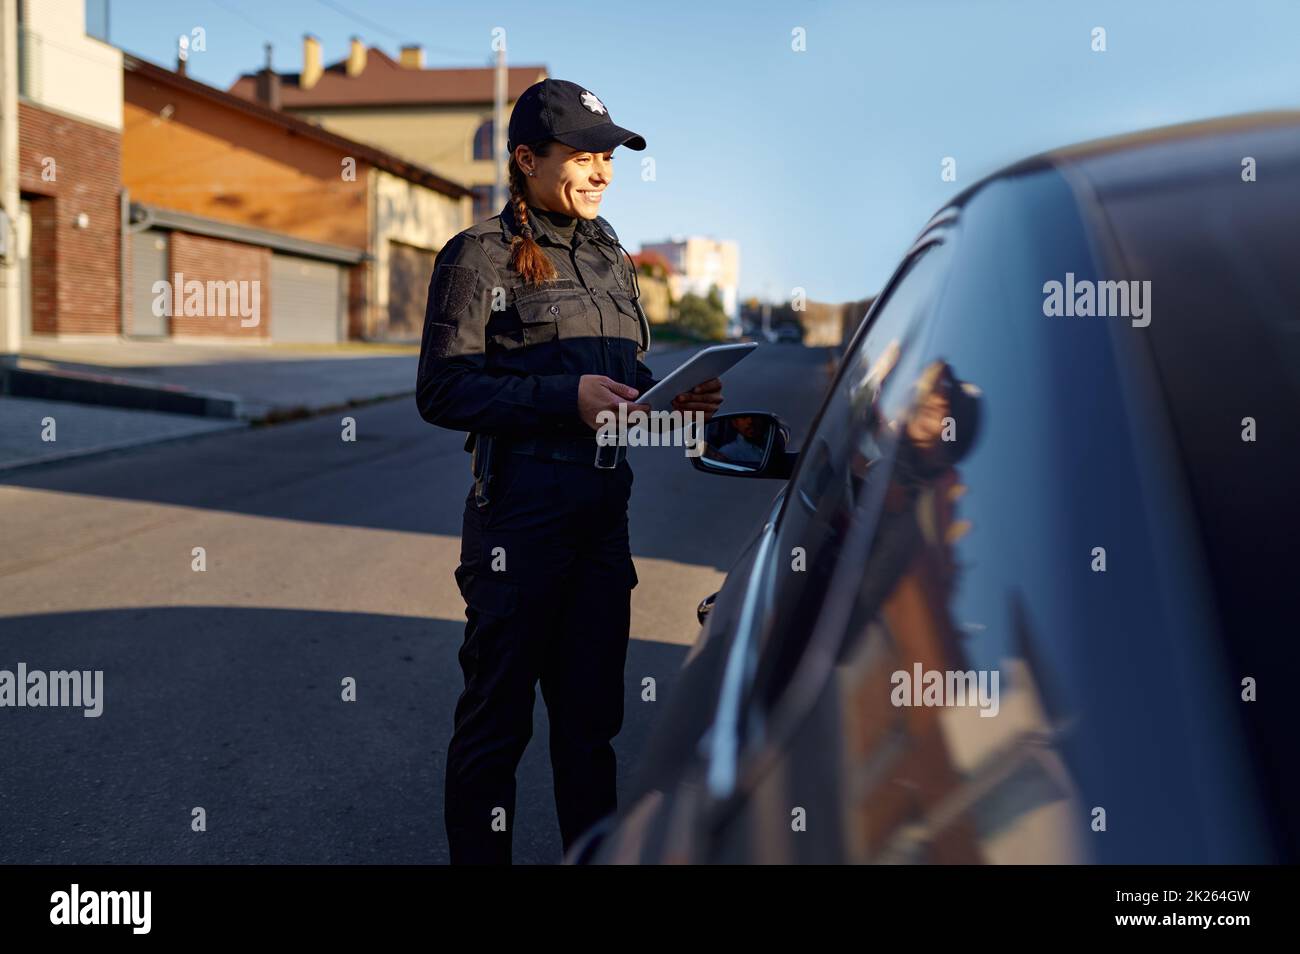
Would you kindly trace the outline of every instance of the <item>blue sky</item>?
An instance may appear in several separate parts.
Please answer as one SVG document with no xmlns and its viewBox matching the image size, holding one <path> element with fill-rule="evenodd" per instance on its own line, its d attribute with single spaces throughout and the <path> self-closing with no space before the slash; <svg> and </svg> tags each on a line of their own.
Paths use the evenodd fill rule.
<svg viewBox="0 0 1300 954">
<path fill-rule="evenodd" d="M 327 63 L 342 57 L 353 34 L 394 54 L 402 41 L 422 43 L 428 67 L 487 65 L 491 29 L 505 27 L 511 63 L 546 65 L 551 76 L 573 80 L 597 92 L 617 122 L 646 136 L 647 152 L 616 151 L 616 176 L 602 211 L 629 247 L 675 235 L 702 234 L 740 242 L 742 292 L 784 299 L 799 286 L 814 300 L 841 301 L 875 294 L 926 219 L 952 195 L 981 176 L 1028 154 L 1063 144 L 1172 122 L 1300 104 L 1300 4 L 1289 0 L 1066 2 L 1055 0 L 913 0 L 742 2 L 568 3 L 393 0 L 112 0 L 110 39 L 132 53 L 172 65 L 176 35 L 203 26 L 208 49 L 191 57 L 190 74 L 222 88 L 263 61 L 262 43 L 273 42 L 277 70 L 298 70 L 304 31 L 321 37 Z M 1097 25 L 1107 30 L 1107 52 L 1092 52 L 1090 32 Z M 940 180 L 941 161 L 956 158 L 957 182 Z M 639 159 L 655 158 L 657 180 L 642 181 Z M 807 51 L 791 50 L 791 30 L 806 30 Z"/>
</svg>

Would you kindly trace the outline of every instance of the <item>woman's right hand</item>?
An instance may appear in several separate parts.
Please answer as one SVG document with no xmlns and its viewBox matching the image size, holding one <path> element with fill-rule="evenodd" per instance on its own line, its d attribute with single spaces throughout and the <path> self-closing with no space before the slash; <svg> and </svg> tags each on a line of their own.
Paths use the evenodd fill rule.
<svg viewBox="0 0 1300 954">
<path fill-rule="evenodd" d="M 578 408 L 581 419 L 594 430 L 599 430 L 601 423 L 596 416 L 601 412 L 607 410 L 617 415 L 619 405 L 635 399 L 639 393 L 637 389 L 620 383 L 604 375 L 589 374 L 580 376 L 578 392 Z M 638 409 L 647 413 L 651 410 L 649 404 L 628 404 L 627 409 L 628 414 Z"/>
</svg>

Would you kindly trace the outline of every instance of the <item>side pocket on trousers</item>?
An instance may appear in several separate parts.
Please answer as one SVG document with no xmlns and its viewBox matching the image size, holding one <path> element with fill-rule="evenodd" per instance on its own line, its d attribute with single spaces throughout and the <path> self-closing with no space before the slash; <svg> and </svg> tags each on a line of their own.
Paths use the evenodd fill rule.
<svg viewBox="0 0 1300 954">
<path fill-rule="evenodd" d="M 456 581 L 467 606 L 480 613 L 500 617 L 508 617 L 514 613 L 518 602 L 518 584 L 502 578 L 490 571 L 485 572 L 460 564 L 454 574 Z"/>
</svg>

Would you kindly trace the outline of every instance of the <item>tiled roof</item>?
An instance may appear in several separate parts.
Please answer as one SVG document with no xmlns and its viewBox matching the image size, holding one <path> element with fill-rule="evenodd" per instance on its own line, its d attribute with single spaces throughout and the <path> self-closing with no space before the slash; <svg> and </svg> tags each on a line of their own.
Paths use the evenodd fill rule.
<svg viewBox="0 0 1300 954">
<path fill-rule="evenodd" d="M 287 109 L 331 106 L 491 104 L 495 98 L 494 69 L 490 67 L 413 69 L 403 67 L 377 47 L 369 47 L 365 67 L 359 75 L 350 77 L 346 74 L 345 59 L 326 67 L 317 83 L 310 89 L 299 88 L 299 73 L 279 73 L 281 107 Z M 507 67 L 507 100 L 514 100 L 531 85 L 546 77 L 546 68 L 540 65 Z M 249 99 L 256 98 L 256 73 L 245 73 L 230 88 L 231 93 Z"/>
<path fill-rule="evenodd" d="M 643 250 L 632 254 L 632 260 L 636 266 L 658 266 L 663 268 L 666 274 L 671 275 L 677 273 L 675 269 L 665 256 L 652 250 Z"/>
</svg>

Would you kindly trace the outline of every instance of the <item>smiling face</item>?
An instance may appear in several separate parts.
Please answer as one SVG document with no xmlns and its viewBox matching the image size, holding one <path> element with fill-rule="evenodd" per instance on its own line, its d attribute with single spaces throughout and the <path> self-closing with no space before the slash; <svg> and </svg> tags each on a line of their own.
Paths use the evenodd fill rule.
<svg viewBox="0 0 1300 954">
<path fill-rule="evenodd" d="M 612 150 L 599 153 L 581 151 L 560 143 L 554 143 L 548 156 L 539 156 L 526 146 L 518 146 L 515 153 L 516 162 L 524 171 L 529 192 L 528 201 L 535 206 L 566 215 L 589 220 L 598 216 L 604 191 L 613 179 Z"/>
</svg>

